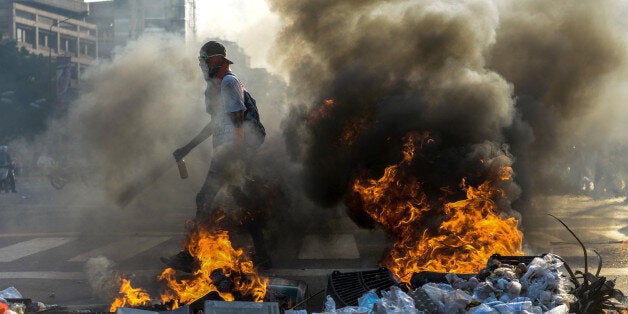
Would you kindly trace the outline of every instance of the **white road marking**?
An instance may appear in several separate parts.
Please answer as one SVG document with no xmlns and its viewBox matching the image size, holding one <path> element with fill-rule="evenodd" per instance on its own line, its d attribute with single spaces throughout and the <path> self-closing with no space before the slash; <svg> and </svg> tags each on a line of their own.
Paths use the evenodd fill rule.
<svg viewBox="0 0 628 314">
<path fill-rule="evenodd" d="M 606 237 L 620 242 L 628 240 L 628 236 L 627 236 L 618 230 L 608 230 L 604 231 L 591 231 L 593 232 L 601 235 Z"/>
<path fill-rule="evenodd" d="M 85 279 L 86 275 L 81 272 L 66 272 L 44 271 L 31 271 L 29 272 L 0 272 L 0 279 L 38 279 L 61 280 L 78 280 Z"/>
<path fill-rule="evenodd" d="M 172 238 L 170 237 L 134 237 L 132 238 L 127 238 L 76 256 L 68 260 L 71 262 L 84 262 L 93 257 L 104 256 L 114 261 L 121 261 L 134 256 L 140 253 L 148 250 Z"/>
<path fill-rule="evenodd" d="M 21 242 L 8 246 L 0 248 L 0 262 L 11 262 L 24 257 L 60 246 L 76 239 L 73 237 L 64 237 L 62 238 L 37 238 Z"/>
</svg>

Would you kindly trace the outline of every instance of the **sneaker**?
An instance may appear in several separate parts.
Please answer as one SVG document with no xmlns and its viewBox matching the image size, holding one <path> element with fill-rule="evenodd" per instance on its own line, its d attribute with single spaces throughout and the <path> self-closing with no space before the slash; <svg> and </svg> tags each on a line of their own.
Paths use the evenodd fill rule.
<svg viewBox="0 0 628 314">
<path fill-rule="evenodd" d="M 173 269 L 188 273 L 192 273 L 194 264 L 195 264 L 195 260 L 193 256 L 189 254 L 190 253 L 186 251 L 182 251 L 177 254 L 169 258 L 163 257 L 160 258 L 161 261 L 168 266 Z"/>
</svg>

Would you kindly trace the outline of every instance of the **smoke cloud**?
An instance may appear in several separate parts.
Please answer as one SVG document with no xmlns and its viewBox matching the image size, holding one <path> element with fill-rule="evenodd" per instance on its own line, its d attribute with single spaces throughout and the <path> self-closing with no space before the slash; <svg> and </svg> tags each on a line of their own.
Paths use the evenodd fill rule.
<svg viewBox="0 0 628 314">
<path fill-rule="evenodd" d="M 614 163 L 610 154 L 626 153 L 620 151 L 612 152 L 611 147 L 621 148 L 619 144 L 626 143 L 623 137 L 626 114 L 623 108 L 624 90 L 617 85 L 626 82 L 626 49 L 625 30 L 618 28 L 615 12 L 621 11 L 619 4 L 611 1 L 573 3 L 566 1 L 553 2 L 525 1 L 504 5 L 497 41 L 490 51 L 488 64 L 514 85 L 517 99 L 517 121 L 509 131 L 509 138 L 518 159 L 518 169 L 520 180 L 532 194 L 546 190 L 561 191 L 572 187 L 582 176 L 587 175 L 602 185 L 602 180 L 608 179 L 608 169 L 624 172 L 626 165 Z"/>
<path fill-rule="evenodd" d="M 115 263 L 103 256 L 92 258 L 85 262 L 84 269 L 86 276 L 94 295 L 103 299 L 110 300 L 114 298 L 119 289 L 119 283 L 116 277 L 115 271 L 113 269 Z"/>
<path fill-rule="evenodd" d="M 621 126 L 626 120 L 618 95 L 625 95 L 616 82 L 625 82 L 625 34 L 619 32 L 613 12 L 617 12 L 616 2 L 522 1 L 502 2 L 480 0 L 460 2 L 408 1 L 294 1 L 274 0 L 271 6 L 281 16 L 284 26 L 278 37 L 279 50 L 284 52 L 281 65 L 290 75 L 292 99 L 297 99 L 284 126 L 285 139 L 292 160 L 303 162 L 302 178 L 307 195 L 319 205 L 332 206 L 343 200 L 354 177 L 365 172 L 372 178 L 380 177 L 384 168 L 401 160 L 402 137 L 410 131 L 429 131 L 436 143 L 424 161 L 413 168 L 415 175 L 425 182 L 427 192 L 439 195 L 439 188 L 448 187 L 459 191 L 459 180 L 464 177 L 473 182 L 484 175 L 471 160 L 479 156 L 494 158 L 512 158 L 516 181 L 523 187 L 506 187 L 512 201 L 523 191 L 525 197 L 546 191 L 557 191 L 564 186 L 577 186 L 584 168 L 591 168 L 595 162 L 577 160 L 575 154 L 594 156 L 595 150 L 605 151 L 624 131 Z M 608 164 L 609 158 L 598 157 L 598 163 Z M 486 147 L 493 147 L 492 152 L 484 154 Z"/>
<path fill-rule="evenodd" d="M 455 186 L 459 183 L 461 172 L 453 158 L 463 160 L 472 150 L 472 145 L 487 141 L 504 142 L 503 129 L 511 125 L 514 112 L 512 86 L 497 73 L 485 67 L 484 54 L 495 41 L 495 30 L 498 25 L 498 10 L 488 1 L 475 1 L 465 4 L 450 4 L 424 2 L 400 8 L 374 1 L 352 5 L 345 2 L 329 2 L 314 10 L 305 3 L 295 5 L 275 1 L 275 7 L 293 22 L 280 35 L 291 55 L 286 61 L 292 69 L 291 79 L 303 94 L 310 95 L 310 102 L 321 104 L 327 97 L 335 101 L 324 118 L 290 128 L 304 128 L 308 139 L 296 138 L 288 145 L 301 146 L 300 154 L 306 165 L 304 171 L 309 195 L 322 204 L 329 205 L 338 201 L 346 191 L 347 184 L 357 167 L 371 170 L 374 175 L 401 158 L 401 139 L 408 131 L 429 131 L 438 138 L 441 167 L 420 170 L 436 180 L 437 189 L 445 185 Z M 347 135 L 348 128 L 353 143 L 339 145 L 337 139 Z M 405 12 L 400 16 L 387 14 L 394 9 Z M 303 44 L 289 45 L 295 41 Z"/>
</svg>

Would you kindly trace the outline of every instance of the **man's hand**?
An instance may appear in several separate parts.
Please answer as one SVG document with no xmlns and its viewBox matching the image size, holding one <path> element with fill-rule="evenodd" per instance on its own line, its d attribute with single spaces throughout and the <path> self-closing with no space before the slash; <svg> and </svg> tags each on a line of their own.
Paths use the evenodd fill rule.
<svg viewBox="0 0 628 314">
<path fill-rule="evenodd" d="M 191 148 L 190 147 L 186 145 L 186 146 L 176 149 L 173 153 L 173 155 L 176 161 L 178 161 L 185 157 L 191 150 Z"/>
</svg>

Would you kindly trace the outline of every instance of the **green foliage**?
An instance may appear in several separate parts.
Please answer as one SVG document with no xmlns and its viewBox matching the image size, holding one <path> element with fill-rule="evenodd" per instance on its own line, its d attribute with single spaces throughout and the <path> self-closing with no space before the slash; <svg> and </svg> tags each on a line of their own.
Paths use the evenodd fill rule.
<svg viewBox="0 0 628 314">
<path fill-rule="evenodd" d="M 43 131 L 46 126 L 46 122 L 52 111 L 52 101 L 53 97 L 49 97 L 51 88 L 48 80 L 50 76 L 49 67 L 49 59 L 41 55 L 30 54 L 25 48 L 18 49 L 14 41 L 0 42 L 0 143 L 7 143 L 12 140 L 21 137 L 29 138 Z"/>
</svg>

